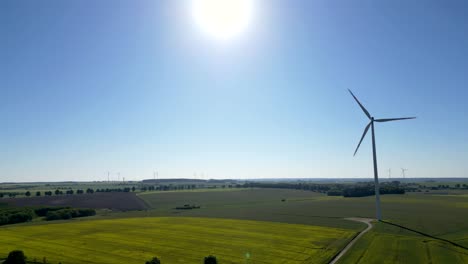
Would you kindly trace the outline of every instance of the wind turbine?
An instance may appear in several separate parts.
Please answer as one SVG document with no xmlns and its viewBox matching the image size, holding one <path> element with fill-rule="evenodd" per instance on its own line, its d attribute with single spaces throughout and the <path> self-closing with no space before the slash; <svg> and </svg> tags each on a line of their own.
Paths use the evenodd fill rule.
<svg viewBox="0 0 468 264">
<path fill-rule="evenodd" d="M 402 174 L 403 179 L 405 179 L 405 172 L 409 169 L 401 168 Z"/>
<path fill-rule="evenodd" d="M 374 122 L 385 122 L 402 120 L 413 119 L 417 117 L 390 118 L 376 119 L 370 114 L 351 91 L 348 89 L 352 96 L 358 104 L 364 113 L 370 120 L 369 124 L 365 127 L 364 132 L 358 144 L 353 156 L 355 156 L 360 146 L 370 127 L 372 131 L 372 144 L 373 156 L 374 176 L 375 186 L 376 208 L 376 216 L 379 221 L 381 220 L 380 195 L 379 189 L 378 172 L 377 163 L 376 150 L 375 137 L 374 126 Z"/>
</svg>

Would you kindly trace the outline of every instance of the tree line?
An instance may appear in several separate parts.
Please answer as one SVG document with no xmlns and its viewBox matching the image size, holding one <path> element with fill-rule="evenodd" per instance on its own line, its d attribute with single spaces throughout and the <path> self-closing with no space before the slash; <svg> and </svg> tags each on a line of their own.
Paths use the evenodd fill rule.
<svg viewBox="0 0 468 264">
<path fill-rule="evenodd" d="M 272 188 L 289 189 L 304 190 L 325 193 L 330 196 L 358 197 L 369 196 L 375 195 L 375 189 L 373 184 L 365 184 L 357 183 L 352 185 L 346 184 L 338 184 L 332 183 L 328 184 L 326 183 L 322 184 L 310 183 L 299 183 L 283 182 L 277 183 L 253 182 L 249 182 L 242 185 L 243 188 Z M 405 189 L 399 186 L 399 182 L 392 182 L 390 183 L 385 183 L 381 184 L 380 189 L 380 194 L 405 194 Z"/>
<path fill-rule="evenodd" d="M 6 264 L 16 264 L 37 263 L 41 263 L 45 264 L 48 263 L 46 257 L 43 257 L 43 262 L 38 262 L 35 258 L 32 262 L 26 260 L 28 259 L 22 250 L 12 250 L 8 255 L 8 256 L 3 263 Z M 205 257 L 204 256 L 203 263 L 206 264 L 217 264 L 218 262 L 216 256 L 210 255 Z M 161 264 L 161 260 L 157 257 L 153 257 L 153 258 L 145 262 L 145 264 Z M 58 263 L 61 264 L 61 262 Z"/>
<path fill-rule="evenodd" d="M 44 217 L 48 221 L 52 220 L 67 219 L 78 217 L 94 216 L 97 212 L 93 209 L 83 208 L 59 207 L 36 207 L 34 208 L 6 208 L 0 210 L 0 226 L 3 225 L 13 224 L 31 221 L 33 218 L 40 217 Z"/>
</svg>

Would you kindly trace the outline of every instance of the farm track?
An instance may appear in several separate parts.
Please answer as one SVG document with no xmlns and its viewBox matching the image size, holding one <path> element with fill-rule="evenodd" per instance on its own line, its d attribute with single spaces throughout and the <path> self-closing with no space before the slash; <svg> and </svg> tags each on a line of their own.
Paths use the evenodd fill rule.
<svg viewBox="0 0 468 264">
<path fill-rule="evenodd" d="M 330 264 L 335 264 L 339 261 L 341 257 L 345 255 L 348 251 L 356 242 L 360 238 L 372 228 L 373 226 L 370 222 L 374 220 L 373 219 L 365 218 L 346 218 L 346 220 L 354 221 L 363 223 L 367 224 L 367 228 L 364 230 L 358 233 L 346 246 L 346 247 L 341 250 L 329 263 Z"/>
</svg>

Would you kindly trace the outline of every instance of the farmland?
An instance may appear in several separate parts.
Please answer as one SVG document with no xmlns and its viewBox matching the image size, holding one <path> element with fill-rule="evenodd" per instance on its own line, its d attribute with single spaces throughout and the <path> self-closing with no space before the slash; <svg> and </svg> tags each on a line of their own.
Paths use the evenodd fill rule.
<svg viewBox="0 0 468 264">
<path fill-rule="evenodd" d="M 133 193 L 125 192 L 113 192 L 111 193 L 98 193 L 90 194 L 72 195 L 50 196 L 23 198 L 6 199 L 6 200 L 10 206 L 18 206 L 22 207 L 27 206 L 63 206 L 80 207 L 100 209 L 104 208 L 114 210 L 119 210 L 123 211 L 128 210 L 142 210 L 147 208 L 144 202 Z"/>
<path fill-rule="evenodd" d="M 364 228 L 363 224 L 343 219 L 349 217 L 373 217 L 375 212 L 374 196 L 349 198 L 327 195 L 323 193 L 302 190 L 257 188 L 216 188 L 208 189 L 85 194 L 81 195 L 62 195 L 49 197 L 3 198 L 2 203 L 29 205 L 40 198 L 55 199 L 76 199 L 92 208 L 114 208 L 110 210 L 99 210 L 96 216 L 55 223 L 47 223 L 39 221 L 2 227 L 0 235 L 8 237 L 0 244 L 4 249 L 0 254 L 6 254 L 11 247 L 3 247 L 8 239 L 14 238 L 18 246 L 29 255 L 39 258 L 43 256 L 66 263 L 73 263 L 65 257 L 66 245 L 84 250 L 69 258 L 89 261 L 89 249 L 96 249 L 94 258 L 101 261 L 109 251 L 109 263 L 121 262 L 138 263 L 154 254 L 166 259 L 163 263 L 200 263 L 203 256 L 213 254 L 223 259 L 222 263 L 239 263 L 247 249 L 251 255 L 251 263 L 275 263 L 266 252 L 273 254 L 274 258 L 292 263 L 302 263 L 304 256 L 296 252 L 304 252 L 312 257 L 303 263 L 325 263 L 353 235 Z M 432 192 L 413 192 L 402 195 L 385 195 L 381 197 L 384 220 L 436 237 L 449 240 L 462 247 L 453 246 L 449 243 L 384 223 L 376 223 L 374 228 L 360 239 L 339 263 L 367 263 L 380 262 L 383 250 L 388 250 L 388 262 L 411 263 L 466 263 L 468 240 L 468 196 L 466 191 L 460 189 L 458 194 L 442 195 Z M 298 227 L 314 234 L 305 238 L 315 245 L 321 243 L 323 249 L 330 245 L 328 251 L 316 251 L 288 240 L 302 238 Z M 131 197 L 146 207 L 133 210 L 120 210 L 116 205 L 124 203 L 126 199 L 101 199 L 101 197 L 116 197 L 120 195 Z M 34 243 L 48 243 L 62 247 L 64 253 L 57 255 L 46 248 L 34 250 Z M 185 245 L 194 244 L 198 249 L 181 249 L 164 243 Z M 114 250 L 109 250 L 104 244 L 116 241 Z M 193 205 L 193 210 L 176 210 L 185 205 Z M 326 239 L 322 240 L 320 230 L 326 230 Z M 108 228 L 117 230 L 119 234 L 111 235 Z M 103 245 L 101 250 L 91 239 Z M 285 245 L 292 245 L 303 250 L 292 249 Z M 274 238 L 265 238 L 264 233 L 271 234 Z M 204 243 L 194 242 L 194 236 Z M 234 239 L 235 243 L 226 243 Z"/>
<path fill-rule="evenodd" d="M 346 228 L 357 228 L 354 223 L 341 219 L 350 216 L 372 217 L 374 213 L 374 197 L 353 198 L 329 197 L 314 193 L 290 190 L 271 190 L 265 189 L 242 191 L 229 194 L 225 205 L 223 198 L 214 193 L 209 195 L 210 199 L 205 200 L 206 196 L 190 193 L 181 194 L 177 197 L 170 194 L 147 194 L 140 196 L 155 208 L 160 208 L 154 212 L 159 215 L 168 215 L 172 213 L 169 205 L 180 203 L 184 201 L 193 201 L 200 204 L 205 209 L 178 213 L 178 215 L 225 217 L 256 220 L 267 219 L 274 221 Z M 468 197 L 464 195 L 437 195 L 418 193 L 403 195 L 390 195 L 382 196 L 382 206 L 385 220 L 434 236 L 450 240 L 468 248 L 468 206 Z M 455 263 L 466 263 L 468 250 L 392 226 L 382 223 L 377 223 L 376 228 L 364 236 L 340 263 L 370 263 L 377 262 L 382 255 L 384 250 L 388 250 L 390 257 L 388 263 Z M 277 197 L 288 197 L 284 203 Z"/>
<path fill-rule="evenodd" d="M 434 239 L 423 236 L 383 223 L 376 223 L 376 227 L 364 236 L 354 245 L 353 249 L 344 256 L 339 263 L 433 263 L 468 263 L 468 250 Z"/>
<path fill-rule="evenodd" d="M 254 189 L 235 192 L 215 192 L 205 193 L 199 192 L 161 193 L 151 193 L 140 195 L 154 210 L 148 213 L 160 216 L 178 215 L 185 216 L 219 217 L 306 224 L 358 229 L 364 226 L 344 220 L 342 219 L 348 217 L 363 217 L 370 218 L 374 217 L 375 211 L 374 197 L 348 198 L 327 196 L 314 192 L 294 190 Z M 381 197 L 384 219 L 435 236 L 458 241 L 468 247 L 468 196 L 464 195 L 435 195 L 420 193 L 412 193 L 404 195 L 385 195 Z M 185 203 L 196 203 L 203 209 L 179 212 L 172 209 L 176 206 Z M 282 198 L 286 199 L 282 202 Z"/>
<path fill-rule="evenodd" d="M 314 226 L 253 221 L 199 218 L 147 218 L 77 221 L 65 222 L 54 224 L 42 224 L 4 227 L 0 228 L 0 245 L 4 252 L 18 248 L 22 248 L 31 259 L 42 260 L 44 256 L 52 263 L 113 263 L 141 263 L 157 254 L 164 263 L 200 263 L 205 255 L 214 254 L 220 259 L 221 263 L 241 263 L 247 259 L 252 263 L 325 263 L 347 242 L 354 232 L 349 230 Z"/>
</svg>

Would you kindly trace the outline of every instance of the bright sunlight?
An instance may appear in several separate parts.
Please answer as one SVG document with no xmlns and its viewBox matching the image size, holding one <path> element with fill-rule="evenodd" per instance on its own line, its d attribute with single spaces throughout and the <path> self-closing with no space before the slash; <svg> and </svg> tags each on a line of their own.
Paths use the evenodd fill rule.
<svg viewBox="0 0 468 264">
<path fill-rule="evenodd" d="M 251 18 L 253 6 L 252 0 L 193 0 L 193 5 L 192 10 L 195 21 L 202 31 L 211 36 L 217 39 L 223 39 L 221 40 L 229 39 L 245 31 L 249 24 Z"/>
</svg>

